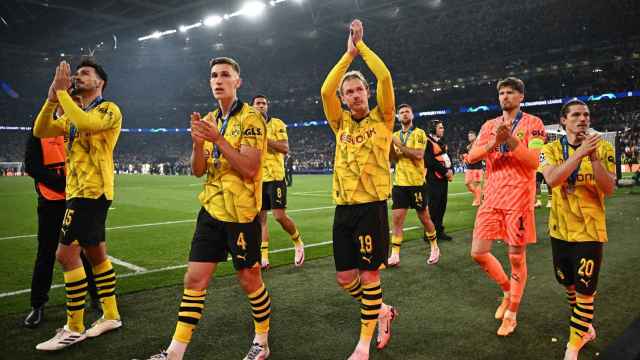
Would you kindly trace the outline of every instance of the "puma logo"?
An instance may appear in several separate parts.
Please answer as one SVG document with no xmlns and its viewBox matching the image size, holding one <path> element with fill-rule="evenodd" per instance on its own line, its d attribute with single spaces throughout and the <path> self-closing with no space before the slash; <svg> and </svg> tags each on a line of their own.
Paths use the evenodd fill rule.
<svg viewBox="0 0 640 360">
<path fill-rule="evenodd" d="M 363 256 L 362 257 L 363 261 L 364 260 L 369 264 L 371 264 L 371 259 L 367 258 L 369 257 Z"/>
<path fill-rule="evenodd" d="M 580 280 L 583 284 L 584 282 L 585 287 L 589 287 L 589 283 L 591 282 L 586 280 L 582 278 Z"/>
<path fill-rule="evenodd" d="M 247 261 L 246 260 L 246 255 L 236 255 L 237 258 L 240 259 Z"/>
</svg>

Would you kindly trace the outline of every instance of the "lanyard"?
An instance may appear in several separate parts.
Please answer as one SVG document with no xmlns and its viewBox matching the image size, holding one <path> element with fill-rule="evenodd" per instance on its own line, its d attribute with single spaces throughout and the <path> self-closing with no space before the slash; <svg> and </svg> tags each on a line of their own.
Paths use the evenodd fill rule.
<svg viewBox="0 0 640 360">
<path fill-rule="evenodd" d="M 236 108 L 239 104 L 237 98 L 232 105 L 229 112 L 226 117 L 222 117 L 222 110 L 220 107 L 216 119 L 216 126 L 218 123 L 222 118 L 222 124 L 219 129 L 220 136 L 224 137 L 229 120 L 231 116 L 236 110 Z M 213 154 L 216 161 L 220 156 L 220 152 L 217 145 L 214 145 L 214 150 Z"/>
<path fill-rule="evenodd" d="M 412 133 L 414 129 L 413 127 L 410 127 L 405 136 L 403 138 L 403 134 L 405 134 L 405 132 L 401 130 L 399 134 L 400 139 L 403 145 L 407 145 L 406 144 Z"/>
<path fill-rule="evenodd" d="M 566 135 L 565 135 L 561 137 L 561 146 L 562 144 L 563 157 L 565 161 L 569 158 L 569 146 L 568 140 Z M 575 185 L 582 161 L 580 161 L 577 167 L 571 174 L 568 179 L 568 183 L 573 186 Z"/>
<path fill-rule="evenodd" d="M 99 105 L 100 104 L 105 101 L 102 96 L 97 96 L 87 107 L 83 108 L 83 111 L 88 112 Z M 69 134 L 68 150 L 70 151 L 75 138 L 77 133 L 77 128 L 71 122 Z"/>
<path fill-rule="evenodd" d="M 511 134 L 513 134 L 513 133 L 518 125 L 523 116 L 523 112 L 521 111 L 519 111 L 513 121 L 512 124 Z M 504 153 L 508 152 L 508 148 L 506 144 L 501 144 L 500 146 L 500 150 L 503 154 Z M 504 116 L 503 119 L 504 121 Z"/>
</svg>

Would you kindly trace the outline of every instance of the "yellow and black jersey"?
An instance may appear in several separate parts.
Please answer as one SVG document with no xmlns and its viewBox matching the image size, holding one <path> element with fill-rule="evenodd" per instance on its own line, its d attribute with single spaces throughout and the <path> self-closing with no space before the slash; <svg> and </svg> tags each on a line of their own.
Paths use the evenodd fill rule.
<svg viewBox="0 0 640 360">
<path fill-rule="evenodd" d="M 66 173 L 66 199 L 83 198 L 97 199 L 104 194 L 107 200 L 112 200 L 114 196 L 114 171 L 113 152 L 119 136 L 122 124 L 122 116 L 119 108 L 115 103 L 98 98 L 85 111 L 75 104 L 70 95 L 65 91 L 57 91 L 58 103 L 46 101 L 35 121 L 33 132 L 36 137 L 43 138 L 64 135 L 67 144 Z M 59 104 L 64 111 L 64 115 L 54 120 L 54 112 Z"/>
<path fill-rule="evenodd" d="M 398 160 L 395 167 L 395 172 L 394 185 L 401 186 L 419 186 L 424 184 L 425 180 L 425 174 L 424 161 L 420 159 L 416 160 L 410 158 L 402 154 L 400 150 L 394 146 Z M 421 128 L 412 127 L 407 132 L 400 130 L 395 132 L 393 136 L 400 139 L 403 144 L 409 148 L 424 151 L 426 147 L 427 137 L 425 132 Z"/>
<path fill-rule="evenodd" d="M 353 119 L 350 112 L 342 108 L 337 93 L 341 78 L 346 72 L 353 59 L 348 53 L 343 56 L 330 72 L 322 87 L 321 93 L 324 112 L 331 128 L 335 132 L 336 145 L 333 180 L 333 199 L 339 205 L 361 204 L 389 199 L 391 188 L 391 181 L 389 155 L 393 124 L 395 117 L 395 99 L 390 72 L 380 58 L 361 41 L 356 44 L 360 54 L 377 79 L 376 99 L 378 105 L 364 118 L 357 121 Z"/>
<path fill-rule="evenodd" d="M 274 181 L 280 181 L 284 179 L 284 154 L 268 148 L 264 158 L 263 167 L 263 182 Z M 267 135 L 267 140 L 278 141 L 288 140 L 286 125 L 281 119 L 271 117 L 273 118 L 268 119 L 266 123 Z"/>
<path fill-rule="evenodd" d="M 205 140 L 204 151 L 207 158 L 207 178 L 199 198 L 202 205 L 209 214 L 216 219 L 224 222 L 247 223 L 252 222 L 261 209 L 262 193 L 262 166 L 255 178 L 251 179 L 245 179 L 233 168 L 221 152 L 217 160 L 214 155 L 214 144 Z M 246 103 L 238 101 L 231 111 L 224 134 L 225 140 L 234 148 L 239 150 L 242 145 L 248 146 L 258 149 L 261 153 L 261 162 L 263 161 L 267 143 L 266 128 L 262 115 Z M 204 121 L 213 122 L 217 120 L 218 129 L 222 128 L 223 120 L 218 118 L 218 109 L 205 116 Z"/>
<path fill-rule="evenodd" d="M 552 189 L 552 205 L 549 218 L 549 232 L 551 237 L 571 242 L 597 241 L 602 242 L 607 242 L 607 233 L 606 228 L 604 194 L 598 187 L 595 181 L 591 160 L 586 156 L 581 162 L 574 186 L 570 185 L 568 181 Z M 561 138 L 545 145 L 542 152 L 541 161 L 541 169 L 551 165 L 560 165 L 565 159 Z M 599 160 L 609 172 L 615 172 L 615 160 L 613 147 L 608 142 L 601 140 L 597 150 Z M 575 149 L 567 144 L 568 156 L 573 155 Z"/>
</svg>

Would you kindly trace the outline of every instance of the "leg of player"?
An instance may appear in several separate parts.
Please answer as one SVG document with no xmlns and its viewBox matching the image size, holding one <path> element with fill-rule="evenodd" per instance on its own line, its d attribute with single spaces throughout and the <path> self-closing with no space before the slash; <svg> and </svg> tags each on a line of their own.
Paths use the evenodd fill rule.
<svg viewBox="0 0 640 360">
<path fill-rule="evenodd" d="M 543 180 L 542 174 L 538 172 L 537 174 L 536 172 L 536 200 L 534 204 L 535 208 L 539 208 L 542 206 L 541 199 L 541 184 Z"/>
<path fill-rule="evenodd" d="M 260 269 L 257 265 L 250 268 L 246 268 L 238 270 L 237 275 L 241 286 L 248 298 L 251 308 L 254 325 L 254 330 L 255 334 L 249 351 L 244 360 L 263 360 L 268 358 L 270 354 L 270 350 L 268 344 L 268 335 L 270 323 L 271 309 L 271 298 L 262 279 Z"/>
<path fill-rule="evenodd" d="M 87 283 L 86 274 L 81 262 L 80 257 L 81 247 L 75 244 L 69 245 L 59 244 L 56 254 L 56 258 L 61 265 L 64 271 L 64 277 L 66 297 L 66 305 L 67 321 L 63 328 L 59 330 L 54 337 L 47 341 L 40 343 L 36 346 L 36 350 L 50 351 L 59 350 L 86 339 L 86 335 L 84 321 L 84 313 L 85 297 L 87 293 Z"/>
<path fill-rule="evenodd" d="M 575 290 L 575 304 L 572 309 L 572 315 L 570 320 L 569 337 L 565 354 L 565 360 L 573 360 L 578 359 L 578 352 L 590 341 L 595 340 L 596 334 L 593 324 L 594 313 L 595 309 L 594 302 L 602 259 L 603 250 L 602 243 L 598 242 L 571 243 L 574 254 L 572 263 L 573 271 L 576 276 L 573 280 L 573 287 Z"/>
<path fill-rule="evenodd" d="M 503 292 L 503 297 L 501 302 L 495 313 L 495 318 L 499 320 L 503 318 L 506 311 L 510 303 L 510 291 L 511 287 L 509 279 L 501 264 L 490 251 L 492 247 L 493 241 L 473 238 L 472 244 L 471 255 L 475 262 L 479 264 L 491 279 L 495 281 L 501 288 Z"/>
<path fill-rule="evenodd" d="M 391 255 L 388 259 L 388 266 L 393 267 L 399 265 L 400 261 L 400 252 L 401 246 L 403 239 L 403 226 L 406 216 L 408 209 L 392 209 L 392 231 L 391 244 L 392 248 L 391 251 Z"/>
<path fill-rule="evenodd" d="M 424 240 L 429 242 L 430 247 L 430 251 L 429 255 L 427 259 L 427 264 L 431 265 L 436 264 L 439 260 L 440 255 L 440 251 L 437 240 L 437 234 L 433 223 L 429 215 L 428 208 L 421 210 L 416 210 L 418 217 L 423 225 L 424 229 Z"/>
<path fill-rule="evenodd" d="M 508 308 L 503 317 L 501 326 L 496 333 L 500 336 L 507 336 L 514 332 L 517 325 L 516 317 L 526 284 L 527 280 L 526 246 L 513 246 L 509 245 L 509 259 L 511 267 L 510 292 L 510 300 Z"/>
<path fill-rule="evenodd" d="M 259 219 L 261 227 L 261 267 L 263 270 L 267 270 L 270 268 L 269 257 L 269 233 L 267 220 L 268 210 L 262 210 L 259 214 Z"/>
<path fill-rule="evenodd" d="M 351 360 L 367 360 L 369 357 L 370 345 L 377 323 L 378 327 L 377 349 L 383 349 L 390 341 L 391 333 L 391 323 L 397 314 L 394 308 L 383 303 L 382 300 L 382 289 L 380 283 L 380 275 L 378 270 L 371 271 L 365 270 L 359 271 L 359 276 L 362 281 L 361 322 L 361 328 L 359 341 L 354 351 L 348 359 Z M 346 277 L 342 281 L 347 280 Z"/>
<path fill-rule="evenodd" d="M 84 250 L 87 257 L 92 265 L 92 271 L 98 295 L 103 313 L 101 317 L 92 324 L 91 328 L 87 330 L 87 337 L 96 337 L 104 333 L 121 327 L 122 323 L 118 309 L 115 291 L 116 287 L 116 275 L 110 260 L 107 255 L 106 243 L 101 241 L 98 245 L 85 247 Z"/>
<path fill-rule="evenodd" d="M 474 200 L 472 204 L 472 206 L 480 206 L 482 197 L 482 185 L 480 181 L 475 181 L 473 182 L 474 190 Z"/>
<path fill-rule="evenodd" d="M 274 217 L 286 232 L 290 235 L 291 239 L 294 244 L 295 250 L 294 265 L 298 267 L 302 266 L 304 262 L 304 244 L 301 236 L 294 222 L 286 213 L 284 207 L 279 209 L 272 209 L 272 213 Z"/>
<path fill-rule="evenodd" d="M 476 190 L 475 185 L 473 181 L 469 179 L 466 179 L 469 177 L 468 172 L 466 173 L 465 174 L 465 186 L 467 187 L 468 191 L 474 195 L 474 204 L 475 202 L 475 198 Z"/>
<path fill-rule="evenodd" d="M 153 356 L 148 360 L 182 360 L 203 312 L 206 294 L 209 283 L 217 267 L 217 263 L 203 262 L 189 262 L 187 271 L 184 278 L 184 290 L 179 309 L 177 325 L 170 346 L 159 354 Z"/>
<path fill-rule="evenodd" d="M 595 339 L 596 338 L 596 334 L 592 324 L 594 315 L 594 295 L 588 295 L 576 293 L 576 304 L 573 308 L 570 324 L 570 334 L 565 353 L 564 360 L 577 360 L 579 352 L 586 343 Z"/>
</svg>

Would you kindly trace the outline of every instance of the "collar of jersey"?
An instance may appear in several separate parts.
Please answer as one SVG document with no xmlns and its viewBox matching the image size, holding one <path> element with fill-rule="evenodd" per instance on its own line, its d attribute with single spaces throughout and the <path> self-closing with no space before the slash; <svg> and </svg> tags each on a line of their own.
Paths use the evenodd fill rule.
<svg viewBox="0 0 640 360">
<path fill-rule="evenodd" d="M 234 109 L 233 108 L 230 114 L 229 113 L 229 118 L 233 117 L 234 116 L 241 111 L 244 106 L 244 103 L 239 99 L 237 99 L 237 104 Z M 217 118 L 218 111 L 219 113 L 221 110 L 219 106 L 216 110 L 217 111 L 215 114 Z"/>
</svg>

